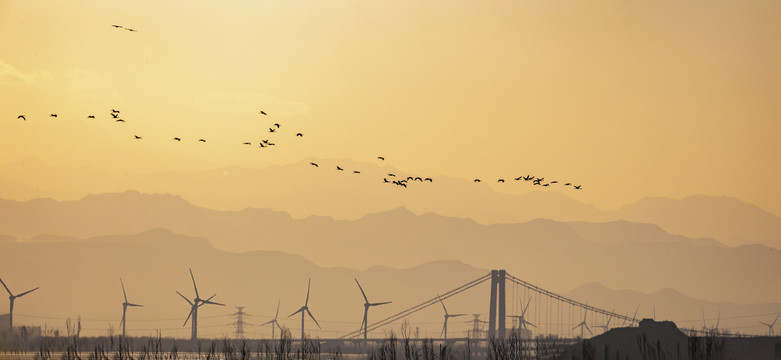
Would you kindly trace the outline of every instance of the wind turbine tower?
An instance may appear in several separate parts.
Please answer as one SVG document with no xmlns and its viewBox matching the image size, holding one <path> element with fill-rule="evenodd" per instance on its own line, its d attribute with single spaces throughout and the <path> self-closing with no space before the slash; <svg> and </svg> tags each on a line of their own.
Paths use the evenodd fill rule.
<svg viewBox="0 0 781 360">
<path fill-rule="evenodd" d="M 13 333 L 13 315 L 14 303 L 15 299 L 21 297 L 34 291 L 40 287 L 37 287 L 31 290 L 15 295 L 11 292 L 4 282 L 0 278 L 0 282 L 9 294 L 9 301 L 10 305 L 9 316 L 9 333 Z"/>
<path fill-rule="evenodd" d="M 390 301 L 386 302 L 374 303 L 370 303 L 365 293 L 357 279 L 355 280 L 365 300 L 364 307 L 364 313 L 362 322 L 361 327 L 364 331 L 364 340 L 367 340 L 368 328 L 368 311 L 370 307 L 374 306 L 378 306 L 391 303 Z"/>
<path fill-rule="evenodd" d="M 310 291 L 311 279 L 309 279 L 308 283 L 306 299 L 304 305 L 295 312 L 287 317 L 291 317 L 296 314 L 300 312 L 302 317 L 301 322 L 301 339 L 303 344 L 305 337 L 305 330 L 304 326 L 305 322 L 305 315 L 308 314 L 318 327 L 321 328 L 319 324 L 313 316 L 308 307 L 309 293 Z"/>
<path fill-rule="evenodd" d="M 123 292 L 124 302 L 122 303 L 123 307 L 123 311 L 122 316 L 121 323 L 120 325 L 122 329 L 122 337 L 125 338 L 126 334 L 126 313 L 127 309 L 129 306 L 134 307 L 142 307 L 143 305 L 136 304 L 130 303 L 128 302 L 123 282 L 121 278 L 120 279 L 120 280 Z"/>
<path fill-rule="evenodd" d="M 760 320 L 760 323 L 766 326 L 768 326 L 769 333 L 768 334 L 769 336 L 773 336 L 774 334 L 774 326 L 776 322 L 781 314 L 777 315 L 773 322 L 768 324 L 769 323 L 761 322 Z"/>
<path fill-rule="evenodd" d="M 189 319 L 192 318 L 191 324 L 192 328 L 191 333 L 191 340 L 193 347 L 193 351 L 197 351 L 197 322 L 198 308 L 206 304 L 210 304 L 224 306 L 226 305 L 210 301 L 217 295 L 215 294 L 207 299 L 201 299 L 199 295 L 194 277 L 191 268 L 190 273 L 194 288 L 196 296 L 192 301 L 177 291 L 175 292 L 178 294 L 185 300 L 190 304 L 191 308 L 187 318 L 182 326 L 185 326 Z"/>
</svg>

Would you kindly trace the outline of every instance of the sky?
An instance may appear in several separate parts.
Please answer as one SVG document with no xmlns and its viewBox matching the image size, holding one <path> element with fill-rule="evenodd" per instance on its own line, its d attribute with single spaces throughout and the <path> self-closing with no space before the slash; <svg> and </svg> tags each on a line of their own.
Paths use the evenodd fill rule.
<svg viewBox="0 0 781 360">
<path fill-rule="evenodd" d="M 692 194 L 723 195 L 740 198 L 781 217 L 781 147 L 779 143 L 781 104 L 781 4 L 777 1 L 490 1 L 222 1 L 0 1 L 0 165 L 33 159 L 61 168 L 95 170 L 111 174 L 143 174 L 164 171 L 187 171 L 232 166 L 264 168 L 310 158 L 372 160 L 381 155 L 397 168 L 443 176 L 493 178 L 532 174 L 571 179 L 583 185 L 583 191 L 567 195 L 604 209 L 613 209 L 647 197 L 681 198 Z M 240 143 L 269 137 L 267 128 L 276 122 L 281 124 L 277 148 L 266 152 Z M 115 123 L 108 113 L 117 108 L 127 123 Z M 114 28 L 112 24 L 133 28 L 135 32 Z"/>
</svg>

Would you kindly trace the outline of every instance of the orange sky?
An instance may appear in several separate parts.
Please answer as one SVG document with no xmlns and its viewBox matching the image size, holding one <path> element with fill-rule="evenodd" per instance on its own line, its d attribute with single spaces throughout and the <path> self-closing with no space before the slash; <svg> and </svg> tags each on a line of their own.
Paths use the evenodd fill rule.
<svg viewBox="0 0 781 360">
<path fill-rule="evenodd" d="M 163 1 L 0 1 L 0 165 L 31 158 L 64 168 L 90 168 L 113 174 L 199 169 L 235 165 L 261 168 L 311 157 L 369 160 L 383 154 L 393 166 L 415 172 L 471 178 L 493 178 L 535 173 L 582 183 L 585 191 L 567 194 L 602 208 L 615 208 L 648 196 L 682 197 L 693 194 L 726 195 L 749 201 L 781 216 L 781 147 L 779 143 L 781 104 L 781 3 L 774 1 L 656 1 L 652 2 L 506 1 L 485 2 L 463 1 Z M 279 135 L 279 148 L 264 153 L 241 146 L 241 142 L 266 137 L 269 124 L 278 121 L 291 132 Z M 108 115 L 111 108 L 120 109 L 127 124 L 115 124 Z M 113 29 L 111 23 L 136 28 L 136 32 Z M 293 130 L 304 132 L 304 139 L 294 139 Z M 205 147 L 193 140 L 202 137 L 209 139 Z M 266 119 L 257 114 L 262 108 L 271 114 Z M 133 135 L 144 136 L 143 144 L 133 140 Z M 187 140 L 174 145 L 174 135 Z M 26 123 L 15 117 L 26 114 Z"/>
</svg>

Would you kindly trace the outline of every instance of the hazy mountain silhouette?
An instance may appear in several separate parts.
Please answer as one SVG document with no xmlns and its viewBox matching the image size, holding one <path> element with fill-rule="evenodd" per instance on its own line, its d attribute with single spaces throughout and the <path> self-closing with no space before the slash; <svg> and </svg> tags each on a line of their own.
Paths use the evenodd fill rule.
<svg viewBox="0 0 781 360">
<path fill-rule="evenodd" d="M 260 209 L 247 209 L 240 211 L 217 211 L 197 207 L 173 195 L 144 195 L 133 191 L 120 194 L 93 195 L 79 201 L 59 202 L 51 200 L 35 200 L 26 202 L 0 201 L 0 211 L 10 215 L 0 218 L 0 226 L 6 234 L 21 238 L 30 238 L 40 234 L 52 234 L 84 238 L 98 235 L 138 233 L 153 228 L 165 228 L 182 234 L 207 238 L 218 248 L 229 251 L 274 250 L 300 255 L 322 266 L 343 266 L 362 269 L 377 265 L 408 267 L 429 261 L 455 259 L 486 269 L 503 267 L 527 280 L 555 289 L 568 289 L 596 279 L 609 286 L 647 291 L 667 287 L 686 290 L 688 294 L 713 301 L 766 302 L 781 300 L 781 287 L 776 279 L 767 275 L 781 270 L 781 254 L 778 250 L 759 245 L 728 247 L 708 239 L 691 239 L 667 233 L 654 226 L 623 221 L 590 224 L 561 222 L 539 219 L 522 223 L 483 225 L 472 220 L 446 217 L 430 213 L 418 216 L 403 208 L 365 216 L 354 221 L 339 220 L 323 217 L 292 218 L 286 213 Z"/>
<path fill-rule="evenodd" d="M 233 306 L 247 306 L 247 311 L 256 315 L 250 322 L 261 323 L 273 316 L 277 300 L 281 299 L 281 313 L 289 313 L 300 306 L 308 277 L 312 279 L 310 307 L 324 328 L 317 336 L 332 337 L 358 328 L 361 320 L 363 299 L 353 280 L 357 277 L 371 297 L 393 301 L 393 305 L 371 313 L 372 319 L 380 319 L 428 299 L 487 273 L 487 269 L 476 268 L 459 261 L 436 261 L 401 269 L 376 265 L 363 271 L 342 267 L 320 267 L 302 257 L 278 251 L 225 252 L 212 247 L 206 239 L 179 235 L 166 230 L 156 229 L 136 234 L 94 237 L 86 240 L 40 237 L 30 242 L 0 241 L 0 254 L 15 254 L 0 261 L 0 272 L 5 280 L 15 286 L 41 286 L 39 292 L 16 305 L 19 324 L 64 327 L 64 318 L 82 315 L 86 334 L 105 334 L 110 323 L 117 329 L 122 297 L 118 278 L 123 277 L 129 298 L 146 306 L 129 315 L 129 330 L 144 329 L 146 335 L 160 328 L 167 334 L 186 336 L 190 328 L 181 326 L 187 312 L 187 305 L 175 294 L 176 290 L 189 295 L 192 290 L 187 268 L 192 267 L 202 293 L 217 293 L 215 300 L 227 304 L 227 308 L 203 310 L 203 336 L 218 337 L 230 332 L 232 319 L 226 316 L 234 311 Z M 712 326 L 718 310 L 722 311 L 721 326 L 754 326 L 756 319 L 741 316 L 777 312 L 781 304 L 740 305 L 711 303 L 690 298 L 672 290 L 662 290 L 649 294 L 625 290 L 611 290 L 594 283 L 579 287 L 565 295 L 622 313 L 633 312 L 637 304 L 641 305 L 640 316 L 649 316 L 653 305 L 657 306 L 657 317 L 674 318 L 695 327 L 700 325 L 701 306 L 705 308 L 708 325 Z M 487 314 L 488 284 L 486 283 L 448 300 L 448 307 L 455 311 Z M 441 308 L 431 307 L 409 319 L 425 336 L 436 336 L 441 328 Z M 519 309 L 514 304 L 528 294 L 511 286 L 508 291 L 508 314 L 515 314 Z M 465 322 L 454 322 L 448 333 L 463 335 L 471 326 Z M 270 335 L 269 329 L 253 327 L 246 329 L 250 336 Z M 282 317 L 280 323 L 295 329 L 299 320 Z M 542 320 L 535 310 L 530 310 L 528 320 L 539 325 Z M 604 323 L 603 318 L 591 316 L 588 320 L 592 327 Z M 517 276 L 528 279 L 527 273 L 511 271 Z M 355 256 L 345 251 L 341 256 Z"/>
<path fill-rule="evenodd" d="M 247 306 L 247 312 L 257 315 L 247 321 L 255 323 L 272 316 L 281 298 L 281 313 L 287 314 L 297 308 L 304 299 L 307 279 L 312 278 L 310 308 L 325 329 L 318 336 L 333 337 L 345 332 L 358 329 L 363 311 L 363 299 L 353 279 L 357 277 L 372 297 L 392 300 L 394 305 L 372 311 L 372 322 L 429 299 L 441 293 L 486 274 L 488 270 L 475 268 L 457 261 L 438 261 L 400 270 L 387 267 L 375 267 L 362 271 L 346 268 L 322 268 L 299 256 L 273 251 L 255 251 L 243 253 L 231 253 L 214 249 L 206 239 L 179 235 L 166 230 L 155 229 L 132 235 L 104 236 L 83 240 L 40 237 L 31 242 L 0 241 L 0 254 L 14 254 L 0 262 L 0 272 L 6 282 L 15 286 L 32 285 L 41 287 L 37 294 L 17 303 L 16 308 L 19 324 L 64 327 L 64 318 L 82 315 L 86 334 L 105 334 L 110 322 L 117 330 L 122 294 L 118 279 L 122 277 L 130 299 L 145 305 L 128 316 L 128 329 L 146 329 L 145 334 L 153 334 L 155 329 L 163 328 L 165 334 L 187 335 L 190 327 L 180 327 L 187 314 L 187 304 L 176 294 L 176 290 L 189 295 L 193 292 L 187 268 L 192 267 L 201 293 L 218 293 L 214 300 L 227 304 L 227 308 L 205 310 L 200 319 L 204 336 L 219 337 L 232 331 L 232 319 L 224 315 L 234 312 L 233 306 Z M 470 304 L 475 312 L 484 312 L 488 290 L 486 285 L 452 301 L 459 306 Z M 441 309 L 434 307 L 418 314 L 417 321 L 426 323 L 439 320 Z M 245 329 L 250 336 L 270 335 L 270 329 L 253 326 Z M 288 319 L 281 314 L 279 321 L 283 326 L 296 327 L 298 319 Z M 439 329 L 438 322 L 431 326 L 433 337 Z M 466 331 L 469 327 L 465 324 L 459 331 Z"/>
<path fill-rule="evenodd" d="M 691 237 L 706 237 L 718 239 L 726 244 L 733 245 L 760 243 L 781 249 L 781 219 L 754 205 L 729 197 L 695 195 L 679 200 L 664 198 L 646 198 L 610 213 L 612 217 L 634 221 L 658 224 L 667 231 L 676 234 L 680 234 Z"/>
<path fill-rule="evenodd" d="M 532 187 L 526 183 L 513 181 L 505 185 L 489 184 L 475 184 L 471 180 L 438 176 L 434 174 L 412 174 L 388 165 L 349 160 L 308 159 L 295 163 L 263 169 L 232 167 L 202 171 L 184 172 L 171 171 L 140 175 L 113 176 L 91 169 L 72 170 L 49 166 L 33 159 L 0 166 L 0 197 L 22 199 L 49 197 L 57 199 L 79 199 L 89 194 L 126 191 L 130 189 L 148 193 L 171 193 L 209 209 L 236 210 L 248 208 L 266 208 L 286 212 L 296 219 L 314 215 L 353 220 L 366 215 L 404 206 L 417 214 L 431 212 L 446 216 L 472 219 L 482 224 L 523 222 L 538 218 L 546 218 L 561 221 L 599 222 L 621 220 L 656 224 L 665 231 L 693 238 L 713 238 L 730 245 L 760 243 L 781 249 L 781 218 L 748 203 L 733 198 L 698 195 L 679 200 L 652 197 L 613 211 L 602 211 L 591 205 L 582 203 L 558 191 L 533 191 L 520 195 L 495 191 L 497 186 L 523 189 Z M 381 182 L 386 173 L 433 177 L 434 183 L 415 184 L 404 190 Z M 331 171 L 338 164 L 349 170 L 361 170 L 360 176 L 345 176 L 344 172 Z M 313 161 L 323 165 L 315 168 L 308 164 Z"/>
</svg>

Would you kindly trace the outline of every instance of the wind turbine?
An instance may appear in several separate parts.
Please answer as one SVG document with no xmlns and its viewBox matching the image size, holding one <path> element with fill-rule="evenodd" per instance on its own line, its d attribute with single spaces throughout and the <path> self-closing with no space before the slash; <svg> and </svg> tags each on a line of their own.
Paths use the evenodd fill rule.
<svg viewBox="0 0 781 360">
<path fill-rule="evenodd" d="M 536 325 L 533 324 L 527 321 L 524 316 L 528 309 L 531 300 L 531 296 L 527 302 L 526 306 L 524 307 L 523 308 L 521 315 L 510 315 L 509 317 L 518 319 L 518 325 L 519 333 L 521 328 L 523 328 L 529 331 L 527 325 L 530 325 L 536 328 Z M 521 306 L 523 306 L 522 301 L 522 299 L 519 299 Z"/>
<path fill-rule="evenodd" d="M 368 328 L 368 312 L 369 308 L 373 306 L 377 306 L 391 303 L 390 301 L 386 302 L 374 303 L 370 303 L 366 295 L 357 279 L 355 279 L 356 282 L 365 300 L 364 307 L 364 313 L 362 322 L 361 327 L 364 331 L 364 340 L 367 340 Z"/>
<path fill-rule="evenodd" d="M 448 319 L 452 317 L 457 317 L 467 315 L 465 314 L 449 314 L 440 296 L 439 295 L 437 296 L 445 312 L 444 317 L 444 323 L 441 335 L 443 336 L 443 339 L 447 339 L 447 327 Z"/>
<path fill-rule="evenodd" d="M 304 342 L 304 338 L 305 334 L 304 327 L 305 314 L 308 314 L 318 327 L 321 328 L 319 324 L 313 316 L 308 307 L 309 293 L 310 293 L 311 277 L 308 282 L 307 293 L 305 304 L 299 309 L 287 317 L 291 317 L 296 314 L 300 312 L 302 317 L 301 322 L 301 335 L 302 343 Z"/>
<path fill-rule="evenodd" d="M 199 295 L 194 277 L 191 269 L 189 269 L 195 292 L 196 296 L 192 301 L 183 295 L 178 291 L 175 292 L 190 304 L 191 308 L 187 318 L 183 324 L 184 327 L 188 321 L 192 316 L 191 327 L 192 325 L 191 337 L 191 341 L 193 345 L 193 351 L 197 351 L 197 322 L 198 308 L 206 304 L 210 304 L 224 306 L 226 305 L 210 301 L 216 294 L 213 295 L 207 299 L 201 299 Z"/>
<path fill-rule="evenodd" d="M 128 307 L 128 306 L 137 307 L 143 307 L 143 305 L 136 304 L 130 303 L 128 302 L 125 290 L 124 285 L 121 278 L 120 279 L 121 285 L 123 290 L 124 302 L 122 303 L 123 307 L 123 310 L 122 317 L 120 325 L 122 329 L 122 336 L 124 339 L 126 332 L 125 330 L 126 326 L 126 311 Z"/>
<path fill-rule="evenodd" d="M 614 308 L 608 317 L 607 321 L 605 325 L 596 325 L 595 327 L 604 329 L 603 330 L 603 333 L 608 331 L 609 329 L 609 324 L 613 316 L 612 314 L 614 313 L 615 309 L 616 308 Z"/>
<path fill-rule="evenodd" d="M 583 338 L 583 334 L 584 334 L 583 330 L 585 328 L 592 336 L 593 334 L 589 328 L 586 323 L 587 311 L 589 310 L 586 310 L 584 314 L 584 318 L 582 322 L 579 323 L 579 324 L 572 328 L 572 330 L 574 330 L 579 327 L 581 328 L 581 332 L 580 337 Z"/>
<path fill-rule="evenodd" d="M 272 325 L 272 340 L 276 339 L 275 338 L 275 326 L 279 328 L 282 333 L 283 329 L 279 324 L 277 320 L 279 312 L 279 308 L 281 301 L 282 300 L 279 300 L 277 310 L 274 318 L 271 320 L 267 322 L 260 325 L 260 326 L 264 326 L 270 324 Z"/>
<path fill-rule="evenodd" d="M 11 292 L 4 282 L 0 278 L 0 282 L 9 294 L 10 309 L 9 312 L 9 332 L 13 332 L 13 313 L 14 303 L 15 299 L 21 297 L 34 291 L 40 287 L 37 287 L 31 290 L 15 295 Z"/>
<path fill-rule="evenodd" d="M 774 326 L 776 322 L 781 314 L 777 315 L 773 322 L 769 324 L 764 322 L 762 322 L 760 321 L 761 324 L 768 326 L 769 332 L 769 336 L 773 336 L 774 334 Z"/>
</svg>

